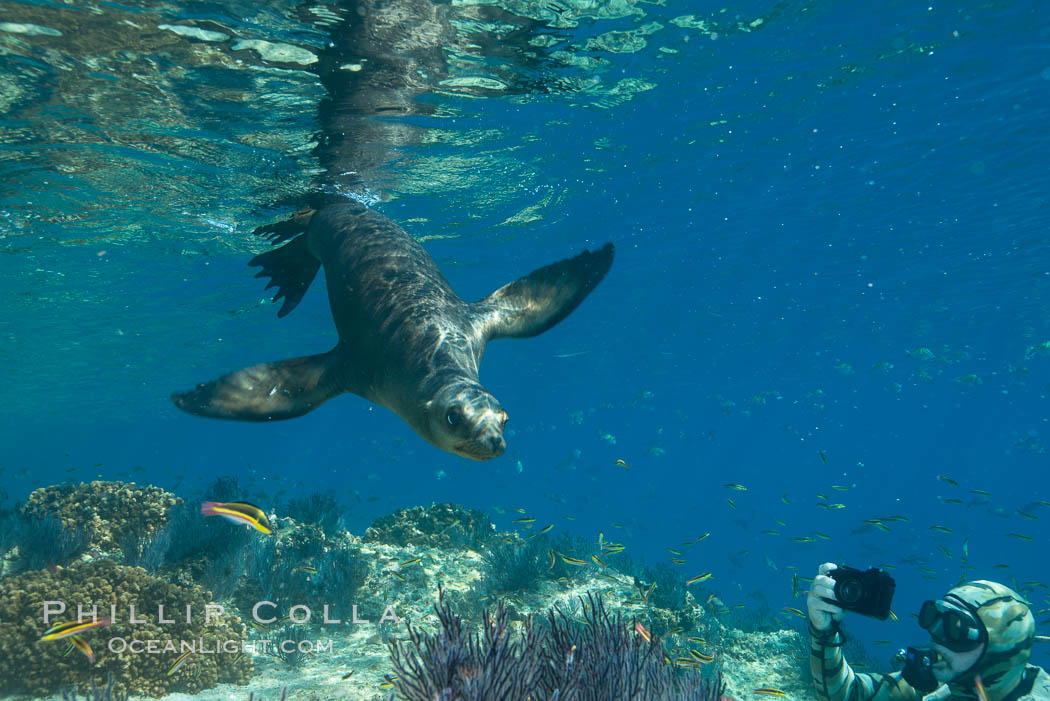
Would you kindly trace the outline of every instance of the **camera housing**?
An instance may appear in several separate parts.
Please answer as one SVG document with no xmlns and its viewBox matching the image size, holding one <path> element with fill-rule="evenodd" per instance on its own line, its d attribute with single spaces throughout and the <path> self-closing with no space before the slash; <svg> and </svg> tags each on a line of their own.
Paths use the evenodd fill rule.
<svg viewBox="0 0 1050 701">
<path fill-rule="evenodd" d="M 881 620 L 888 618 L 895 589 L 895 582 L 889 574 L 878 568 L 871 568 L 866 571 L 844 566 L 829 571 L 828 576 L 835 580 L 834 592 L 836 599 L 830 602 L 844 609 Z"/>
</svg>

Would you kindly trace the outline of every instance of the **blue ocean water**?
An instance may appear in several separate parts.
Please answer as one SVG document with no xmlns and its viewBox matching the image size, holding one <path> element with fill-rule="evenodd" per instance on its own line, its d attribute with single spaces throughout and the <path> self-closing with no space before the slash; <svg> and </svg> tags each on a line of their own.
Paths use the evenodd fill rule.
<svg viewBox="0 0 1050 701">
<path fill-rule="evenodd" d="M 376 208 L 422 239 L 462 298 L 475 299 L 545 263 L 612 241 L 618 246 L 615 267 L 588 300 L 563 323 L 539 338 L 492 343 L 481 377 L 512 417 L 507 454 L 491 462 L 471 463 L 428 446 L 394 415 L 353 396 L 342 396 L 302 419 L 268 425 L 210 421 L 178 413 L 168 394 L 249 364 L 327 350 L 335 338 L 322 285 L 316 284 L 296 311 L 281 321 L 245 262 L 262 248 L 249 232 L 275 217 L 274 201 L 310 186 L 316 105 L 324 93 L 309 69 L 268 62 L 218 41 L 199 65 L 181 65 L 189 39 L 154 26 L 219 22 L 242 37 L 320 50 L 326 31 L 287 2 L 258 9 L 245 3 L 98 4 L 93 11 L 34 2 L 8 4 L 0 18 L 0 202 L 2 403 L 3 489 L 13 503 L 39 486 L 99 477 L 153 483 L 189 496 L 221 475 L 234 475 L 260 499 L 332 490 L 345 505 L 348 528 L 359 533 L 375 518 L 407 506 L 447 500 L 482 510 L 505 529 L 521 510 L 564 533 L 624 542 L 634 558 L 667 562 L 666 548 L 685 550 L 682 576 L 713 572 L 709 585 L 729 606 L 801 606 L 791 594 L 791 572 L 810 577 L 822 561 L 896 567 L 898 624 L 851 621 L 859 635 L 914 642 L 925 637 L 907 614 L 962 579 L 992 578 L 1025 590 L 1037 609 L 1046 608 L 1047 464 L 1050 329 L 1048 244 L 1050 31 L 1037 3 L 883 3 L 877 10 L 830 2 L 602 3 L 546 30 L 575 60 L 525 70 L 555 89 L 515 95 L 438 93 L 439 114 L 417 121 L 435 134 L 393 167 Z M 864 521 L 892 516 L 887 533 Z M 17 23 L 62 30 L 57 37 Z"/>
</svg>

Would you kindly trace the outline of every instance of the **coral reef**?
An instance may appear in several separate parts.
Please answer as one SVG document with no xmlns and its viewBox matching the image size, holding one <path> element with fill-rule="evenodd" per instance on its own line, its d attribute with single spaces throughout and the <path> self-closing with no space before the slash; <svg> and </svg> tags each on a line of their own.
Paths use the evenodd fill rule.
<svg viewBox="0 0 1050 701">
<path fill-rule="evenodd" d="M 656 637 L 648 641 L 628 628 L 620 615 L 610 616 L 600 597 L 588 596 L 582 604 L 586 624 L 581 624 L 552 609 L 548 612 L 545 626 L 541 627 L 530 616 L 518 634 L 512 631 L 510 617 L 502 603 L 494 613 L 486 612 L 482 634 L 472 633 L 440 594 L 435 609 L 442 630 L 428 635 L 409 625 L 410 642 L 391 642 L 389 646 L 396 676 L 393 681 L 397 697 L 409 701 L 428 701 L 437 698 L 453 701 L 480 701 L 484 699 L 531 699 L 542 701 L 568 698 L 589 701 L 616 699 L 644 701 L 719 701 L 724 690 L 719 674 L 708 680 L 695 671 L 681 672 L 665 662 L 664 648 Z"/>
<path fill-rule="evenodd" d="M 68 531 L 84 531 L 89 539 L 89 547 L 105 551 L 115 548 L 120 537 L 129 532 L 145 536 L 156 532 L 166 526 L 168 511 L 182 500 L 156 486 L 139 487 L 135 484 L 116 481 L 95 481 L 76 485 L 62 485 L 40 488 L 31 493 L 21 510 L 22 516 L 29 519 L 51 517 L 57 518 Z"/>
<path fill-rule="evenodd" d="M 235 615 L 218 615 L 206 626 L 205 613 L 209 600 L 199 586 L 185 587 L 172 584 L 139 568 L 126 567 L 107 560 L 96 560 L 53 571 L 43 570 L 0 579 L 0 646 L 5 652 L 0 658 L 0 691 L 45 696 L 74 684 L 83 689 L 108 674 L 112 674 L 112 693 L 132 693 L 158 697 L 174 691 L 197 692 L 223 682 L 243 684 L 252 676 L 253 664 L 247 656 L 235 651 L 193 655 L 175 675 L 166 674 L 180 652 L 141 654 L 112 652 L 107 642 L 118 637 L 126 641 L 155 641 L 161 651 L 167 642 L 191 641 L 212 647 L 229 640 L 239 645 L 245 634 L 244 624 Z M 50 622 L 77 620 L 77 606 L 82 604 L 88 617 L 92 606 L 98 606 L 98 616 L 112 616 L 111 607 L 116 607 L 114 624 L 84 632 L 81 637 L 92 647 L 97 661 L 93 665 L 78 651 L 65 655 L 70 640 L 40 640 L 48 626 L 44 620 L 44 601 L 64 602 L 68 610 Z M 133 604 L 142 623 L 130 623 L 130 608 Z M 158 605 L 174 623 L 158 622 Z M 192 614 L 187 624 L 185 614 L 188 605 Z"/>
<path fill-rule="evenodd" d="M 495 535 L 495 527 L 484 513 L 455 504 L 435 503 L 428 507 L 419 506 L 401 510 L 378 519 L 367 529 L 362 539 L 365 542 L 378 542 L 405 547 L 409 545 L 445 549 L 468 547 L 478 550 Z"/>
</svg>

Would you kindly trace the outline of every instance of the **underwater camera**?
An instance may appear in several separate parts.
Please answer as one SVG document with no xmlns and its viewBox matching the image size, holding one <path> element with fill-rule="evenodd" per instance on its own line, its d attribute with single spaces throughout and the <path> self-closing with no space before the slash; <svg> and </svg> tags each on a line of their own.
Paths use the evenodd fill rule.
<svg viewBox="0 0 1050 701">
<path fill-rule="evenodd" d="M 865 571 L 843 566 L 830 571 L 827 575 L 835 581 L 834 593 L 837 600 L 829 602 L 839 605 L 843 609 L 882 620 L 888 619 L 895 588 L 895 582 L 889 574 L 875 567 Z"/>
</svg>

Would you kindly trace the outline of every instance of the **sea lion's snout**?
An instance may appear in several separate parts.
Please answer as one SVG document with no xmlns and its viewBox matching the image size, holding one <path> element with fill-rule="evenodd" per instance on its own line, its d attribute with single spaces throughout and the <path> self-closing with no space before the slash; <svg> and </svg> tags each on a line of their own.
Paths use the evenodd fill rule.
<svg viewBox="0 0 1050 701">
<path fill-rule="evenodd" d="M 438 402 L 434 405 L 443 409 L 441 414 L 435 413 L 431 424 L 436 426 L 434 443 L 443 449 L 461 456 L 481 461 L 488 460 L 500 456 L 506 449 L 504 430 L 507 423 L 507 414 L 493 395 L 476 383 L 458 387 L 445 402 Z"/>
</svg>

